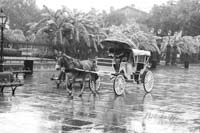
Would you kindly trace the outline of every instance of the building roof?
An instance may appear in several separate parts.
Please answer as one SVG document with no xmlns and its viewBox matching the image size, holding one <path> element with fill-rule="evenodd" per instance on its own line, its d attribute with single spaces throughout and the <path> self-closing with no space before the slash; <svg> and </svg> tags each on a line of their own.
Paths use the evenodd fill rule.
<svg viewBox="0 0 200 133">
<path fill-rule="evenodd" d="M 117 11 L 122 11 L 128 9 L 132 10 L 136 12 L 141 13 L 145 15 L 148 15 L 148 13 L 141 10 L 134 8 L 136 7 L 130 6 L 126 6 L 122 8 Z"/>
</svg>

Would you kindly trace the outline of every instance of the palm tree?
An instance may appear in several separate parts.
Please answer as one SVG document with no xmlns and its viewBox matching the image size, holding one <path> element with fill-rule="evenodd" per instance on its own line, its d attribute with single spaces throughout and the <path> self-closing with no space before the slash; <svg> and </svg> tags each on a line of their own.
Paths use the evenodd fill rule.
<svg viewBox="0 0 200 133">
<path fill-rule="evenodd" d="M 100 35 L 99 29 L 100 29 L 98 24 L 94 16 L 92 16 L 89 12 L 88 14 L 80 12 L 76 10 L 71 11 L 65 7 L 56 11 L 56 12 L 52 11 L 45 6 L 44 5 L 45 13 L 41 15 L 45 16 L 43 17 L 45 18 L 39 21 L 40 22 L 28 24 L 32 33 L 35 33 L 37 39 L 37 36 L 41 37 L 41 35 L 47 38 L 48 38 L 49 42 L 54 42 L 54 46 L 61 45 L 62 47 L 66 47 L 69 49 L 65 49 L 69 52 L 71 52 L 70 54 L 76 53 L 76 50 L 79 46 L 79 48 L 83 48 L 84 46 L 89 47 L 94 47 L 97 51 L 98 40 Z"/>
<path fill-rule="evenodd" d="M 46 12 L 41 15 L 45 18 L 42 19 L 38 22 L 31 23 L 27 24 L 29 27 L 29 32 L 34 33 L 36 37 L 36 40 L 39 37 L 44 36 L 44 39 L 46 35 L 46 41 L 53 42 L 54 45 L 63 44 L 65 43 L 63 39 L 63 34 L 62 36 L 63 30 L 67 30 L 67 27 L 70 31 L 71 30 L 69 26 L 71 26 L 71 24 L 66 22 L 66 18 L 64 12 L 65 14 L 65 9 L 58 10 L 55 12 L 49 9 L 45 6 L 44 7 L 44 11 Z M 68 28 L 67 26 L 68 24 Z"/>
<path fill-rule="evenodd" d="M 107 35 L 104 32 L 100 27 L 100 25 L 101 23 L 99 18 L 103 16 L 100 16 L 100 17 L 94 12 L 90 12 L 86 13 L 78 12 L 77 10 L 69 11 L 71 10 L 66 10 L 67 12 L 68 18 L 67 18 L 70 23 L 73 24 L 73 37 L 72 42 L 73 46 L 75 44 L 78 46 L 76 47 L 87 48 L 94 48 L 96 52 L 98 51 L 98 47 L 101 46 L 100 41 L 102 39 L 106 38 Z"/>
</svg>

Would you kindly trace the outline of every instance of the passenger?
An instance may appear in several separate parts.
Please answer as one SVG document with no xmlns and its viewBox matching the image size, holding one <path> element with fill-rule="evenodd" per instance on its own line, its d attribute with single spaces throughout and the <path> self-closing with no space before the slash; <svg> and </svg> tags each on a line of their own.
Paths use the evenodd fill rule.
<svg viewBox="0 0 200 133">
<path fill-rule="evenodd" d="M 122 62 L 127 62 L 127 57 L 123 57 L 122 60 Z"/>
<path fill-rule="evenodd" d="M 133 79 L 133 60 L 132 51 L 130 52 L 131 51 L 127 52 L 127 76 L 128 78 Z"/>
<path fill-rule="evenodd" d="M 128 62 L 134 66 L 134 59 L 133 54 L 134 53 L 130 52 Z"/>
<path fill-rule="evenodd" d="M 122 56 L 123 58 L 124 53 L 120 53 L 118 54 L 114 54 L 114 60 L 115 62 L 114 67 L 116 71 L 116 72 L 120 72 L 119 71 L 121 60 Z"/>
</svg>

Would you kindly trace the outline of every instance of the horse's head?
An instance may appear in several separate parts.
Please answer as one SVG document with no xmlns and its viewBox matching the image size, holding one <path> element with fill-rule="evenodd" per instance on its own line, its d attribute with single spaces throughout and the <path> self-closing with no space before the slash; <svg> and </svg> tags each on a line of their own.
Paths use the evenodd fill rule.
<svg viewBox="0 0 200 133">
<path fill-rule="evenodd" d="M 73 69 L 74 67 L 73 58 L 70 57 L 66 55 L 62 55 L 57 57 L 57 62 L 55 68 L 56 70 L 60 70 L 62 68 L 69 69 Z"/>
</svg>

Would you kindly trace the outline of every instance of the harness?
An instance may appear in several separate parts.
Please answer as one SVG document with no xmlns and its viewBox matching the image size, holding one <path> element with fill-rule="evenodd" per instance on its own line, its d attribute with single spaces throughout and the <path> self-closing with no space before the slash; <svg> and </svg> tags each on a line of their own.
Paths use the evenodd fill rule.
<svg viewBox="0 0 200 133">
<path fill-rule="evenodd" d="M 74 68 L 76 68 L 83 69 L 83 65 L 81 63 L 78 59 L 75 59 L 66 55 L 63 55 L 62 58 L 63 58 L 63 62 L 62 63 L 64 67 L 65 65 L 66 70 L 64 71 L 69 72 L 70 72 L 74 70 L 73 68 L 69 68 L 69 64 L 70 66 L 72 64 Z"/>
<path fill-rule="evenodd" d="M 75 59 L 69 56 L 64 54 L 64 56 L 63 54 L 60 58 L 60 65 L 61 67 L 65 67 L 65 72 L 69 72 L 78 71 L 73 68 L 75 68 L 84 70 L 87 69 L 85 70 L 90 70 L 90 68 L 92 72 L 93 68 L 95 71 L 95 66 L 90 66 L 87 62 L 85 65 L 85 62 L 81 62 L 79 59 Z"/>
<path fill-rule="evenodd" d="M 74 66 L 75 66 L 80 69 L 83 69 L 83 66 L 80 61 L 81 60 L 73 59 Z"/>
</svg>

